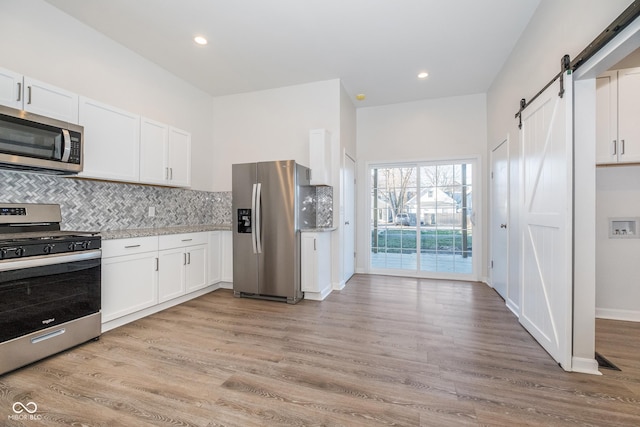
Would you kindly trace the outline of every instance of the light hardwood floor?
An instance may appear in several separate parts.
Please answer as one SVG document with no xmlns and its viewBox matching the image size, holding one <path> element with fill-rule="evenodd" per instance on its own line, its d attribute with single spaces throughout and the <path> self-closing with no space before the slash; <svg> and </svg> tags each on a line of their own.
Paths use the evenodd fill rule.
<svg viewBox="0 0 640 427">
<path fill-rule="evenodd" d="M 596 376 L 564 372 L 528 334 L 494 291 L 484 284 L 375 276 L 355 275 L 344 290 L 333 292 L 324 302 L 304 301 L 294 306 L 275 302 L 233 298 L 231 290 L 220 290 L 104 334 L 99 341 L 89 343 L 0 377 L 0 425 L 127 426 L 339 426 L 397 425 L 402 426 L 559 425 L 582 426 L 640 426 L 640 323 L 598 321 L 598 351 L 623 370 Z M 11 420 L 15 402 L 38 404 L 36 419 Z"/>
</svg>

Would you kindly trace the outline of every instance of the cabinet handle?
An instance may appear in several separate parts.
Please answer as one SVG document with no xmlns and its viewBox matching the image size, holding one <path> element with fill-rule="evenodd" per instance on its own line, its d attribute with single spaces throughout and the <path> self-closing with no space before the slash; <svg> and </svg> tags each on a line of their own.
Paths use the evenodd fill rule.
<svg viewBox="0 0 640 427">
<path fill-rule="evenodd" d="M 316 240 L 314 237 L 314 251 L 318 250 L 316 248 Z"/>
<path fill-rule="evenodd" d="M 22 83 L 20 82 L 17 83 L 18 92 L 17 97 L 17 101 L 21 101 L 22 97 Z"/>
<path fill-rule="evenodd" d="M 187 263 L 187 254 L 185 253 L 183 253 L 183 265 L 186 265 Z"/>
<path fill-rule="evenodd" d="M 189 239 L 183 239 L 180 241 L 185 242 L 191 241 L 194 239 L 190 238 L 187 238 Z"/>
<path fill-rule="evenodd" d="M 611 155 L 616 155 L 617 153 L 617 140 L 613 140 L 612 145 L 612 150 Z"/>
<path fill-rule="evenodd" d="M 142 246 L 139 244 L 135 244 L 137 245 L 128 245 L 124 247 L 125 249 L 132 248 L 136 248 Z"/>
<path fill-rule="evenodd" d="M 155 271 L 159 271 L 159 259 L 157 256 L 155 259 Z"/>
<path fill-rule="evenodd" d="M 190 253 L 187 253 L 187 264 L 189 264 L 190 266 L 191 261 L 190 257 Z"/>
<path fill-rule="evenodd" d="M 173 175 L 172 168 L 169 168 L 170 174 L 170 178 L 168 179 L 173 180 Z"/>
<path fill-rule="evenodd" d="M 625 153 L 625 141 L 624 139 L 622 140 L 621 141 L 620 155 L 624 155 Z"/>
<path fill-rule="evenodd" d="M 30 86 L 28 86 L 28 97 L 27 104 L 31 104 L 32 100 L 32 87 Z"/>
</svg>

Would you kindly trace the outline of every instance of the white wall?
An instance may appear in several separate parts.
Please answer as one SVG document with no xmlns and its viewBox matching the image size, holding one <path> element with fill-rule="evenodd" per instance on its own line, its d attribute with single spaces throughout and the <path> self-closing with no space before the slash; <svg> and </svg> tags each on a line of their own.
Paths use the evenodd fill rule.
<svg viewBox="0 0 640 427">
<path fill-rule="evenodd" d="M 211 163 L 213 174 L 214 191 L 231 191 L 231 164 L 261 161 L 292 159 L 303 165 L 309 166 L 309 130 L 324 128 L 331 134 L 332 154 L 331 184 L 333 188 L 334 212 L 334 227 L 340 224 L 342 209 L 341 189 L 342 155 L 344 150 L 355 156 L 355 109 L 338 79 L 214 98 L 213 142 L 215 150 Z M 342 276 L 342 230 L 340 226 L 331 236 L 332 281 L 334 288 L 339 288 Z"/>
<path fill-rule="evenodd" d="M 640 165 L 597 168 L 596 251 L 596 314 L 601 317 L 640 321 L 640 238 L 628 239 L 611 239 L 608 235 L 609 218 L 630 217 L 640 218 Z"/>
<path fill-rule="evenodd" d="M 231 165 L 235 163 L 292 159 L 305 166 L 309 166 L 309 130 L 323 128 L 331 132 L 333 143 L 339 143 L 340 133 L 340 81 L 336 79 L 275 89 L 218 97 L 213 99 L 213 142 L 215 150 L 209 165 L 213 172 L 213 183 L 214 191 L 231 191 Z"/>
<path fill-rule="evenodd" d="M 560 71 L 560 62 L 563 55 L 568 54 L 573 57 L 583 50 L 598 35 L 630 4 L 631 0 L 562 0 L 542 0 L 533 17 L 487 94 L 488 132 L 488 150 L 492 149 L 508 136 L 510 141 L 511 169 L 510 183 L 511 189 L 509 230 L 519 230 L 519 213 L 517 205 L 519 199 L 518 160 L 520 155 L 518 129 L 514 114 L 518 111 L 520 98 L 530 99 Z M 594 343 L 593 319 L 578 319 L 574 317 L 574 355 L 585 358 L 593 358 Z M 519 257 L 516 251 L 510 259 L 508 293 L 519 305 L 520 287 Z M 592 304 L 595 299 L 595 288 L 582 289 L 576 282 L 575 297 L 575 313 L 589 313 L 582 306 Z M 509 248 L 520 248 L 518 233 L 510 233 Z"/>
<path fill-rule="evenodd" d="M 211 140 L 212 97 L 157 66 L 41 0 L 2 0 L 0 16 L 0 67 L 5 68 L 132 112 L 190 131 L 192 135 L 192 188 L 198 190 L 211 190 L 212 176 L 209 160 L 213 155 Z"/>
<path fill-rule="evenodd" d="M 357 270 L 362 271 L 367 266 L 369 225 L 366 219 L 370 216 L 367 212 L 367 199 L 370 193 L 368 186 L 368 164 L 380 162 L 427 161 L 466 157 L 480 157 L 480 171 L 486 170 L 487 149 L 486 138 L 486 97 L 483 93 L 475 95 L 427 100 L 377 107 L 361 108 L 357 110 L 357 158 L 358 191 L 357 210 L 360 221 L 357 226 Z M 480 189 L 483 210 L 488 206 L 486 174 L 484 172 Z M 481 260 L 482 267 L 481 276 L 486 276 L 486 259 Z M 481 210 L 478 220 L 486 227 L 483 219 L 487 216 Z M 482 253 L 486 253 L 486 240 L 479 235 L 478 239 L 485 247 Z"/>
</svg>

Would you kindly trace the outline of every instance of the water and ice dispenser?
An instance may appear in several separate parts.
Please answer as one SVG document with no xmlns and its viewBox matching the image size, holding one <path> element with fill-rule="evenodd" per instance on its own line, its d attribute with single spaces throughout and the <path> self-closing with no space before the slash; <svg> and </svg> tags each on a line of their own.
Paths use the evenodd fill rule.
<svg viewBox="0 0 640 427">
<path fill-rule="evenodd" d="M 251 213 L 251 209 L 237 209 L 237 215 L 238 233 L 252 233 Z"/>
</svg>

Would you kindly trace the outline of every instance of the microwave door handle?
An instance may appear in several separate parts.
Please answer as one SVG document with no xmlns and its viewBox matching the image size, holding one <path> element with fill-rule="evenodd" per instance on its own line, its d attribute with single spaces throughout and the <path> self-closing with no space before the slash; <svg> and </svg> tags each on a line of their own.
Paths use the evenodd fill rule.
<svg viewBox="0 0 640 427">
<path fill-rule="evenodd" d="M 69 159 L 71 152 L 71 137 L 69 131 L 66 129 L 62 129 L 62 134 L 63 138 L 62 142 L 63 146 L 62 155 L 61 161 L 66 163 L 70 160 Z"/>
</svg>

